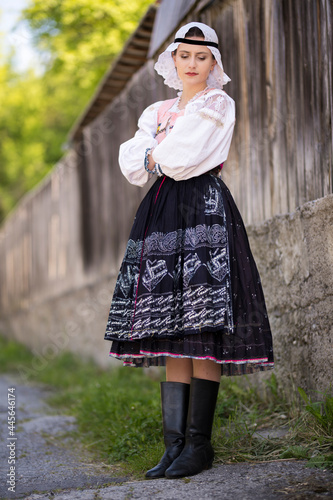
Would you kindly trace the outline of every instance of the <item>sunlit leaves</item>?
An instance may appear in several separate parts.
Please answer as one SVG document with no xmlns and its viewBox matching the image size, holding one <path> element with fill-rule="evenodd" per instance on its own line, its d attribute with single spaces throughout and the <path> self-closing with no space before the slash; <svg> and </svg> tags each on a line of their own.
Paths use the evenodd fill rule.
<svg viewBox="0 0 333 500">
<path fill-rule="evenodd" d="M 40 55 L 40 66 L 18 75 L 13 68 L 11 54 L 0 66 L 0 222 L 21 196 L 30 189 L 47 173 L 63 154 L 63 147 L 70 129 L 87 104 L 104 73 L 137 25 L 152 0 L 61 0 L 31 0 L 21 17 L 30 34 L 24 42 L 32 41 Z M 21 45 L 17 44 L 16 51 L 20 50 Z"/>
<path fill-rule="evenodd" d="M 74 69 L 78 66 L 84 66 L 89 71 L 109 63 L 110 59 L 120 51 L 124 42 L 137 26 L 138 20 L 151 1 L 143 0 L 115 0 L 111 1 L 101 0 L 62 0 L 61 2 L 52 0 L 34 0 L 24 12 L 24 18 L 28 21 L 34 35 L 33 39 L 36 47 L 43 51 L 48 50 L 58 62 L 69 68 Z"/>
</svg>

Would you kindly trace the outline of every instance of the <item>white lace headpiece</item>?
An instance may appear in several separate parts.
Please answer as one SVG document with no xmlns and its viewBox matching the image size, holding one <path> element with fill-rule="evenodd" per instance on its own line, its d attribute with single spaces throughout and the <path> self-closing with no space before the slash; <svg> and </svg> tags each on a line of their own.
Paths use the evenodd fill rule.
<svg viewBox="0 0 333 500">
<path fill-rule="evenodd" d="M 164 52 L 159 55 L 158 60 L 155 64 L 154 67 L 158 74 L 162 76 L 166 85 L 177 90 L 182 90 L 183 86 L 182 82 L 178 76 L 171 53 L 176 50 L 189 30 L 193 27 L 198 27 L 204 35 L 204 41 L 201 43 L 207 46 L 215 57 L 217 63 L 211 71 L 207 80 L 207 85 L 212 88 L 217 88 L 222 89 L 224 85 L 230 81 L 230 79 L 224 71 L 220 52 L 218 48 L 218 38 L 215 30 L 204 24 L 199 22 L 192 22 L 183 26 L 177 31 L 174 42 L 170 44 Z M 198 40 L 195 44 L 201 44 Z M 210 45 L 203 43 L 207 41 Z M 187 43 L 191 39 L 186 39 Z"/>
</svg>

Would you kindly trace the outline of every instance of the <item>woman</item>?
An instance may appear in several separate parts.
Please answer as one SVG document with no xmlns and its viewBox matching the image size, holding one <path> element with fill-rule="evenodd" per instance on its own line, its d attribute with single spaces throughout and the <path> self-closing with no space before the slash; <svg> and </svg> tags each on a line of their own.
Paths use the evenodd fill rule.
<svg viewBox="0 0 333 500">
<path fill-rule="evenodd" d="M 219 384 L 221 375 L 245 374 L 273 367 L 272 338 L 259 276 L 249 245 L 243 222 L 229 191 L 217 174 L 228 155 L 235 122 L 235 102 L 221 89 L 230 79 L 224 72 L 215 31 L 203 23 L 193 22 L 184 26 L 177 32 L 175 40 L 159 57 L 155 69 L 170 87 L 181 90 L 177 98 L 158 102 L 147 108 L 140 117 L 135 137 L 120 146 L 119 162 L 122 172 L 131 183 L 142 186 L 155 175 L 156 180 L 142 202 L 137 212 L 115 288 L 105 338 L 113 341 L 110 355 L 132 366 L 166 366 L 166 382 L 161 382 L 161 394 L 164 438 L 166 450 L 159 464 L 145 474 L 147 478 L 177 478 L 196 474 L 212 465 L 214 454 L 210 440 Z"/>
</svg>

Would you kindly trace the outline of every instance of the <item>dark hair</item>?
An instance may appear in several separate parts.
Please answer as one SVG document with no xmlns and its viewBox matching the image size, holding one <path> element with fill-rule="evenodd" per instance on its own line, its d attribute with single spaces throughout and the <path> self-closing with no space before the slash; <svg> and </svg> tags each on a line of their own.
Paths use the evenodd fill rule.
<svg viewBox="0 0 333 500">
<path fill-rule="evenodd" d="M 190 28 L 188 32 L 186 33 L 184 38 L 201 37 L 204 39 L 205 39 L 204 33 L 203 33 L 201 29 L 195 26 L 191 28 Z M 176 55 L 177 51 L 177 49 L 172 52 L 172 55 Z M 213 59 L 215 60 L 215 56 L 212 54 Z"/>
<path fill-rule="evenodd" d="M 206 38 L 205 37 L 203 33 L 200 28 L 199 28 L 195 26 L 191 28 L 190 28 L 188 32 L 186 33 L 185 38 L 198 37 Z"/>
</svg>

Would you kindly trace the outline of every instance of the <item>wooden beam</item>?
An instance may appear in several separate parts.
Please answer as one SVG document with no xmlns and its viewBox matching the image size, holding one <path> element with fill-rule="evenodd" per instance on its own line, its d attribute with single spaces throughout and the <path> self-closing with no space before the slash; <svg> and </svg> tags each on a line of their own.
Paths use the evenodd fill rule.
<svg viewBox="0 0 333 500">
<path fill-rule="evenodd" d="M 127 64 L 132 64 L 136 66 L 140 65 L 140 66 L 146 61 L 146 57 L 135 57 L 127 56 L 125 53 L 122 57 L 122 62 L 129 63 Z"/>
<path fill-rule="evenodd" d="M 126 50 L 125 55 L 127 54 L 131 55 L 136 56 L 146 57 L 146 53 L 147 51 L 141 48 L 142 49 L 137 49 L 133 47 L 128 47 Z"/>
<path fill-rule="evenodd" d="M 145 38 L 150 39 L 151 35 L 151 31 L 147 30 L 142 29 L 144 28 L 139 28 L 136 33 L 139 37 L 141 37 Z"/>
<path fill-rule="evenodd" d="M 104 89 L 111 88 L 123 88 L 124 84 L 125 83 L 121 80 L 113 80 L 113 77 L 111 77 L 103 86 L 101 90 L 103 93 Z"/>
<path fill-rule="evenodd" d="M 150 44 L 150 39 L 136 39 L 138 38 L 132 40 L 131 45 L 135 46 L 148 48 Z"/>
<path fill-rule="evenodd" d="M 116 73 L 131 74 L 133 73 L 133 67 L 128 65 L 124 65 L 121 63 L 120 63 L 113 69 L 117 72 Z M 109 78 L 111 78 L 113 73 L 114 72 L 110 73 Z M 123 58 L 122 61 L 123 63 Z"/>
</svg>

